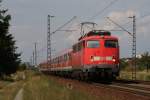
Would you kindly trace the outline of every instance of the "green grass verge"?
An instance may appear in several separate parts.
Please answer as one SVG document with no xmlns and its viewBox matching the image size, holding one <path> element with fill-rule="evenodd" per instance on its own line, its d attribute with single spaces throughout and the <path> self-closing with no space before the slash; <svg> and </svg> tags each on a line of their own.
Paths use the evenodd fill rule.
<svg viewBox="0 0 150 100">
<path fill-rule="evenodd" d="M 67 87 L 60 84 L 59 84 L 53 80 L 47 77 L 48 76 L 40 75 L 36 75 L 32 73 L 31 72 L 29 76 L 29 73 L 28 76 L 26 84 L 24 87 L 24 92 L 23 96 L 24 100 L 95 100 L 95 98 L 93 98 L 93 97 L 89 95 L 78 91 L 73 89 L 74 90 L 67 88 Z"/>
</svg>

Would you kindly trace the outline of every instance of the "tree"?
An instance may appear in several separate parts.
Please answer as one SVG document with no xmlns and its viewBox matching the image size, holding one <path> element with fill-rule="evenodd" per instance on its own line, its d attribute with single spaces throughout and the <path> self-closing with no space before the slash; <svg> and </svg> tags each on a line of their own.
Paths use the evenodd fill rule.
<svg viewBox="0 0 150 100">
<path fill-rule="evenodd" d="M 141 67 L 143 67 L 143 69 L 144 69 L 150 65 L 150 57 L 149 52 L 144 52 L 146 53 L 143 53 L 141 58 L 139 62 Z"/>
<path fill-rule="evenodd" d="M 120 60 L 120 66 L 123 71 L 128 65 L 129 65 L 127 61 L 125 61 L 127 60 L 123 58 L 121 59 Z"/>
<path fill-rule="evenodd" d="M 27 64 L 25 63 L 21 63 L 18 68 L 18 70 L 22 71 L 27 69 Z"/>
<path fill-rule="evenodd" d="M 0 8 L 0 75 L 3 74 L 9 75 L 10 74 L 16 72 L 18 66 L 20 62 L 20 57 L 19 59 L 20 54 L 18 53 L 16 53 L 17 46 L 16 48 L 15 44 L 16 40 L 15 42 L 13 35 L 12 37 L 12 34 L 9 33 L 9 29 L 10 25 L 9 23 L 11 19 L 11 15 L 7 14 L 7 11 L 9 10 L 5 9 Z M 1 4 L 1 0 L 0 0 L 0 4 Z"/>
</svg>

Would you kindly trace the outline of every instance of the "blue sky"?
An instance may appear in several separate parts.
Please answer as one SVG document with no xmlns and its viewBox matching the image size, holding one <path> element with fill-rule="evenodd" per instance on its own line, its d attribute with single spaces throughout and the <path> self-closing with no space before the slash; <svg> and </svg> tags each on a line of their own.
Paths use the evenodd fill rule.
<svg viewBox="0 0 150 100">
<path fill-rule="evenodd" d="M 115 21 L 130 31 L 132 31 L 132 21 L 127 17 L 135 14 L 137 18 L 137 53 L 139 54 L 146 51 L 150 51 L 149 39 L 150 37 L 150 10 L 149 12 L 150 6 L 150 0 L 118 0 L 112 5 L 102 13 L 91 20 L 89 20 L 91 17 L 99 12 L 104 8 L 111 2 L 115 0 L 3 0 L 2 6 L 9 9 L 9 12 L 12 16 L 10 31 L 14 36 L 17 41 L 18 52 L 22 52 L 22 56 L 21 56 L 24 61 L 29 61 L 32 54 L 35 42 L 39 43 L 38 44 L 38 62 L 43 62 L 46 58 L 46 47 L 47 25 L 47 15 L 50 14 L 56 16 L 52 20 L 52 30 L 54 30 L 58 27 L 63 24 L 74 16 L 78 18 L 64 28 L 65 29 L 79 29 L 79 23 L 86 21 L 93 21 L 98 24 L 97 29 L 119 29 L 113 24 L 109 22 L 106 18 L 108 16 Z M 60 52 L 68 48 L 74 43 L 80 35 L 78 31 L 70 33 L 68 32 L 58 32 L 52 37 L 53 49 L 54 49 L 53 54 Z M 119 37 L 120 47 L 121 48 L 120 53 L 121 57 L 127 57 L 131 56 L 131 37 L 127 33 L 123 32 L 112 32 L 115 36 Z M 130 22 L 126 25 L 123 25 L 128 22 Z"/>
</svg>

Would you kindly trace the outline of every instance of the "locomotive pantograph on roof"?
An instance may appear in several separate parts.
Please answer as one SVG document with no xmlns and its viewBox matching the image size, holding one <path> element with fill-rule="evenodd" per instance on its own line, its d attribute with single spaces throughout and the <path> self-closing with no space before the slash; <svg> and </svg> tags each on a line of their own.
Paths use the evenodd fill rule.
<svg viewBox="0 0 150 100">
<path fill-rule="evenodd" d="M 89 32 L 83 36 L 82 36 L 78 39 L 80 40 L 85 37 L 94 36 L 111 36 L 111 32 L 104 30 L 94 30 Z"/>
</svg>

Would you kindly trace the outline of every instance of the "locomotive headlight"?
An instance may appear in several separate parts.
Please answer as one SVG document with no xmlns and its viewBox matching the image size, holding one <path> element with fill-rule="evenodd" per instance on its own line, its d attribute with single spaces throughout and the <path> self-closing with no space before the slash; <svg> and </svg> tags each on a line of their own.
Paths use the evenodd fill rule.
<svg viewBox="0 0 150 100">
<path fill-rule="evenodd" d="M 116 62 L 116 59 L 111 60 L 114 62 Z"/>
<path fill-rule="evenodd" d="M 113 57 L 112 61 L 115 62 L 116 62 L 116 60 L 114 56 Z"/>
</svg>

